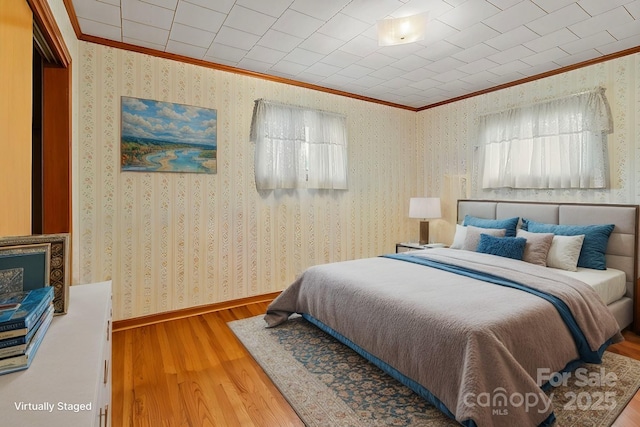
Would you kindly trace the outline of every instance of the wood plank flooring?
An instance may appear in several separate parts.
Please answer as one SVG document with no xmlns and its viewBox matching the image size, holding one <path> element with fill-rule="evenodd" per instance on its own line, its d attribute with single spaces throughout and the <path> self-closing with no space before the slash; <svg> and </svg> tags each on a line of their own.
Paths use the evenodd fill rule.
<svg viewBox="0 0 640 427">
<path fill-rule="evenodd" d="M 258 303 L 240 307 L 156 324 L 113 333 L 113 372 L 112 426 L 190 426 L 194 427 L 217 426 L 300 426 L 304 425 L 273 384 L 226 325 L 228 321 L 254 316 L 266 312 L 267 303 Z"/>
<path fill-rule="evenodd" d="M 143 427 L 200 427 L 213 426 L 272 427 L 305 426 L 270 380 L 226 325 L 229 321 L 264 314 L 268 303 L 253 304 L 201 315 L 121 331 L 113 332 L 113 365 L 112 426 Z M 611 351 L 640 360 L 640 337 L 630 332 L 625 332 L 626 341 L 610 347 Z M 613 425 L 616 427 L 640 425 L 640 391 Z"/>
</svg>

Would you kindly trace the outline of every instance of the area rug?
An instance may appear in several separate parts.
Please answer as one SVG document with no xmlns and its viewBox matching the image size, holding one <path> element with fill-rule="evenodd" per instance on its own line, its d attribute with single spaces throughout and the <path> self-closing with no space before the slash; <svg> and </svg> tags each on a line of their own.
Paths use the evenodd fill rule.
<svg viewBox="0 0 640 427">
<path fill-rule="evenodd" d="M 295 317 L 279 327 L 267 329 L 261 315 L 228 323 L 231 329 L 272 380 L 308 427 L 428 426 L 434 427 L 459 425 L 407 388 L 380 370 L 353 351 L 300 317 Z M 640 386 L 640 362 L 606 351 L 601 365 L 584 365 L 582 381 L 575 380 L 551 389 L 556 419 L 555 426 L 595 427 L 610 426 L 621 412 Z"/>
</svg>

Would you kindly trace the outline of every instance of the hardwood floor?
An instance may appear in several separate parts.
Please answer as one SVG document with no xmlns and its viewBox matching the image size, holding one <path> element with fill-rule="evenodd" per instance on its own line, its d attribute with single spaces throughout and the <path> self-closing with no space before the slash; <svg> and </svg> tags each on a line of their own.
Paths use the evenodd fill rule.
<svg viewBox="0 0 640 427">
<path fill-rule="evenodd" d="M 175 320 L 113 333 L 113 371 L 112 426 L 190 426 L 194 427 L 217 426 L 300 426 L 304 425 L 273 384 L 226 325 L 229 321 L 261 314 L 266 311 L 267 303 L 258 303 L 241 307 Z"/>
<path fill-rule="evenodd" d="M 113 332 L 113 369 L 112 426 L 162 426 L 171 427 L 240 426 L 244 427 L 261 426 L 268 427 L 305 426 L 266 375 L 226 325 L 228 321 L 264 314 L 268 303 L 253 304 L 121 331 Z M 615 423 L 615 427 L 640 425 L 640 391 L 633 399 Z M 626 341 L 610 347 L 611 351 L 640 360 L 640 337 L 630 332 L 625 332 Z"/>
<path fill-rule="evenodd" d="M 630 357 L 637 360 L 640 360 L 640 337 L 632 332 L 627 331 L 623 333 L 625 341 L 611 346 L 607 349 L 609 351 Z M 640 392 L 639 390 L 613 425 L 615 427 L 621 427 L 636 426 L 640 425 Z"/>
</svg>

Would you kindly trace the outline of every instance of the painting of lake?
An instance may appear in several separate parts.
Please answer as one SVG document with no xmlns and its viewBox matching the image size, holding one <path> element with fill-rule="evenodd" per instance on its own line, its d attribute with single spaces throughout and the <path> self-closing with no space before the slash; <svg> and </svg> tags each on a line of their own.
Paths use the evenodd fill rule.
<svg viewBox="0 0 640 427">
<path fill-rule="evenodd" d="M 121 171 L 200 173 L 217 174 L 217 110 L 179 104 L 122 96 L 121 101 Z"/>
</svg>

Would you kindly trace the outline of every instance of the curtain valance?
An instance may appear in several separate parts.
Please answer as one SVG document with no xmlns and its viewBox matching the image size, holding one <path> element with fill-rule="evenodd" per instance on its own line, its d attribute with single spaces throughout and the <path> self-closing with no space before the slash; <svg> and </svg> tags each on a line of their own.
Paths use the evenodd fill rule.
<svg viewBox="0 0 640 427">
<path fill-rule="evenodd" d="M 595 133 L 603 133 L 607 134 L 613 132 L 613 127 L 609 105 L 604 93 L 604 87 L 563 98 L 538 103 L 528 106 L 510 109 L 481 116 L 480 121 L 481 132 L 489 132 L 488 139 L 484 139 L 484 143 L 497 142 L 507 140 L 529 138 L 589 131 Z"/>
<path fill-rule="evenodd" d="M 614 131 L 610 110 L 603 88 L 545 102 L 484 115 L 479 118 L 479 143 L 481 151 L 480 163 L 483 188 L 605 188 L 608 184 L 608 163 L 606 135 Z"/>
</svg>

